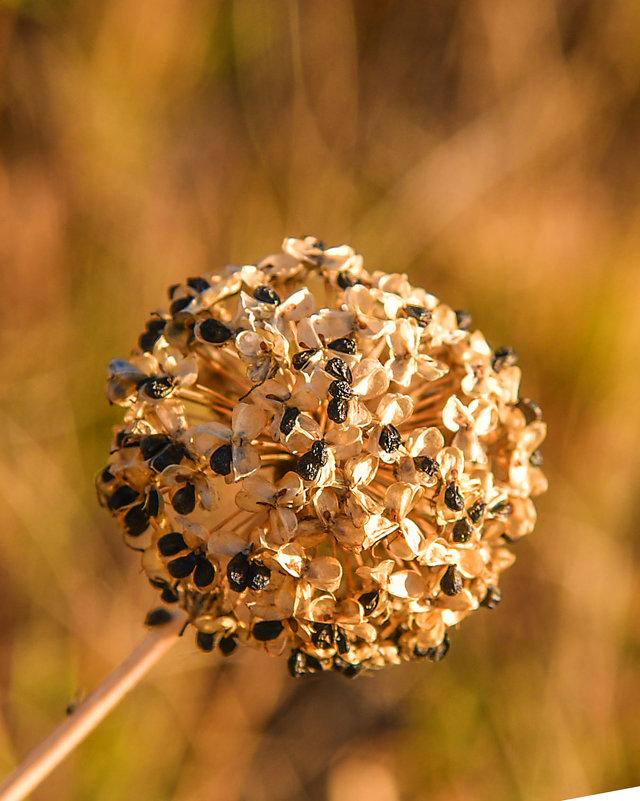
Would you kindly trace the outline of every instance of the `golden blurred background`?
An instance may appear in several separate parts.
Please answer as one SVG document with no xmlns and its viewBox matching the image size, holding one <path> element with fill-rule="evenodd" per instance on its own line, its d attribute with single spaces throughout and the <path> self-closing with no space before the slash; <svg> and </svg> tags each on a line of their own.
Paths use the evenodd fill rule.
<svg viewBox="0 0 640 801">
<path fill-rule="evenodd" d="M 629 0 L 446 0 L 287 2 L 283 0 L 0 0 L 0 277 L 0 627 L 1 671 L 0 770 L 3 774 L 64 715 L 66 705 L 92 688 L 143 636 L 142 619 L 156 599 L 111 519 L 95 501 L 93 477 L 106 459 L 111 427 L 120 415 L 103 398 L 107 361 L 128 355 L 151 310 L 165 304 L 167 285 L 225 264 L 249 262 L 278 249 L 284 236 L 314 233 L 330 244 L 350 243 L 364 254 L 368 268 L 405 272 L 455 307 L 468 309 L 494 345 L 514 345 L 524 371 L 523 394 L 541 402 L 551 431 L 544 450 L 551 491 L 539 500 L 539 524 L 532 537 L 516 546 L 518 559 L 503 581 L 504 601 L 493 613 L 481 609 L 453 633 L 451 654 L 440 664 L 412 664 L 351 681 L 332 675 L 293 681 L 280 661 L 247 650 L 228 660 L 198 651 L 186 637 L 69 760 L 32 796 L 39 801 L 358 801 L 550 801 L 640 784 L 639 490 L 640 486 L 640 3 Z"/>
</svg>

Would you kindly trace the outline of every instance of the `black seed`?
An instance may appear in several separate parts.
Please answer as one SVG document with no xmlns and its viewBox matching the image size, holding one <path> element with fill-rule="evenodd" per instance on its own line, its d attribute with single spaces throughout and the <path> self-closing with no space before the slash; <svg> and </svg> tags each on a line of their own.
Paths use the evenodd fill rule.
<svg viewBox="0 0 640 801">
<path fill-rule="evenodd" d="M 450 647 L 450 642 L 446 633 L 441 644 L 437 646 L 424 649 L 416 646 L 414 650 L 414 654 L 419 657 L 425 657 L 434 662 L 440 662 L 448 652 Z"/>
<path fill-rule="evenodd" d="M 502 347 L 495 350 L 493 354 L 492 363 L 493 369 L 498 372 L 508 367 L 517 365 L 518 361 L 517 353 L 510 347 Z"/>
<path fill-rule="evenodd" d="M 318 440 L 312 445 L 310 453 L 321 468 L 327 464 L 329 452 L 328 448 L 324 440 Z"/>
<path fill-rule="evenodd" d="M 177 603 L 179 599 L 178 595 L 173 589 L 169 587 L 165 587 L 162 591 L 160 596 L 162 601 L 170 604 Z"/>
<path fill-rule="evenodd" d="M 455 565 L 450 565 L 447 569 L 440 582 L 440 586 L 442 590 L 446 595 L 451 596 L 457 595 L 463 588 L 463 580 L 459 571 Z"/>
<path fill-rule="evenodd" d="M 340 398 L 332 398 L 327 405 L 327 415 L 332 422 L 343 423 L 346 421 L 348 414 L 348 403 L 344 400 Z"/>
<path fill-rule="evenodd" d="M 194 553 L 191 553 L 175 559 L 168 563 L 167 567 L 169 572 L 174 578 L 181 579 L 190 575 L 193 571 L 197 562 L 197 558 Z"/>
<path fill-rule="evenodd" d="M 295 426 L 298 417 L 301 411 L 296 407 L 287 407 L 285 410 L 280 423 L 280 432 L 286 435 L 290 434 Z"/>
<path fill-rule="evenodd" d="M 317 623 L 313 625 L 311 638 L 315 647 L 325 650 L 331 648 L 334 643 L 333 628 L 327 624 Z"/>
<path fill-rule="evenodd" d="M 353 392 L 349 384 L 343 380 L 333 380 L 329 386 L 328 391 L 334 398 L 346 400 L 353 397 Z"/>
<path fill-rule="evenodd" d="M 464 501 L 459 489 L 455 483 L 453 481 L 447 485 L 444 495 L 444 501 L 446 506 L 453 511 L 460 511 L 464 509 Z"/>
<path fill-rule="evenodd" d="M 218 644 L 219 649 L 224 656 L 229 656 L 236 650 L 237 646 L 237 642 L 234 636 L 227 636 L 221 638 Z"/>
<path fill-rule="evenodd" d="M 178 314 L 189 306 L 193 299 L 191 296 L 179 298 L 171 303 L 170 308 L 170 313 L 173 317 Z"/>
<path fill-rule="evenodd" d="M 271 570 L 262 563 L 258 561 L 250 563 L 248 571 L 248 584 L 249 588 L 255 591 L 260 591 L 265 589 L 269 585 L 271 574 Z"/>
<path fill-rule="evenodd" d="M 145 436 L 140 442 L 140 447 L 143 458 L 147 460 L 158 454 L 163 448 L 170 444 L 171 440 L 167 435 L 161 434 Z"/>
<path fill-rule="evenodd" d="M 517 404 L 517 408 L 521 411 L 525 418 L 527 424 L 537 421 L 542 420 L 542 409 L 536 402 L 530 399 L 521 399 Z"/>
<path fill-rule="evenodd" d="M 452 536 L 453 541 L 457 543 L 466 543 L 470 540 L 473 533 L 473 527 L 467 518 L 463 518 L 455 522 L 453 529 Z"/>
<path fill-rule="evenodd" d="M 169 397 L 173 393 L 175 386 L 174 381 L 170 378 L 166 376 L 159 376 L 157 377 L 153 377 L 143 382 L 141 388 L 146 395 L 152 399 L 161 399 Z"/>
<path fill-rule="evenodd" d="M 253 635 L 256 640 L 263 642 L 274 640 L 281 634 L 284 629 L 283 623 L 279 620 L 269 620 L 256 623 L 253 628 Z"/>
<path fill-rule="evenodd" d="M 357 349 L 355 341 L 349 338 L 339 338 L 328 343 L 327 347 L 332 350 L 352 355 L 356 353 Z"/>
<path fill-rule="evenodd" d="M 338 653 L 342 655 L 346 654 L 349 650 L 349 644 L 345 631 L 338 627 L 337 626 L 335 636 L 335 642 L 337 649 Z"/>
<path fill-rule="evenodd" d="M 173 556 L 187 548 L 187 546 L 181 533 L 177 532 L 171 532 L 160 537 L 157 544 L 160 552 L 163 556 Z"/>
<path fill-rule="evenodd" d="M 414 464 L 417 469 L 422 471 L 431 477 L 435 477 L 439 472 L 439 464 L 436 460 L 428 456 L 419 456 L 414 458 Z"/>
<path fill-rule="evenodd" d="M 166 324 L 165 320 L 155 319 L 151 319 L 147 324 L 145 332 L 140 335 L 138 342 L 141 349 L 145 352 L 151 352 L 153 349 L 156 343 L 161 336 Z"/>
<path fill-rule="evenodd" d="M 237 592 L 242 592 L 247 588 L 249 572 L 249 561 L 247 556 L 244 552 L 239 552 L 230 560 L 227 566 L 227 576 L 229 583 L 231 589 Z"/>
<path fill-rule="evenodd" d="M 225 476 L 230 474 L 232 467 L 232 447 L 228 444 L 224 444 L 215 450 L 210 457 L 210 464 L 213 471 L 218 474 Z"/>
<path fill-rule="evenodd" d="M 543 456 L 541 450 L 535 450 L 531 455 L 529 459 L 530 465 L 534 467 L 540 467 L 543 463 Z"/>
<path fill-rule="evenodd" d="M 150 517 L 155 517 L 159 514 L 160 500 L 160 496 L 157 490 L 154 488 L 149 491 L 146 501 L 146 508 L 147 512 Z"/>
<path fill-rule="evenodd" d="M 432 317 L 432 312 L 424 307 L 413 305 L 406 305 L 404 308 L 406 314 L 416 320 L 420 326 L 424 327 L 424 326 L 428 325 Z"/>
<path fill-rule="evenodd" d="M 199 649 L 205 652 L 211 652 L 215 646 L 215 634 L 198 631 L 196 635 L 196 644 Z"/>
<path fill-rule="evenodd" d="M 484 607 L 489 609 L 493 609 L 499 604 L 502 599 L 502 594 L 501 590 L 497 587 L 488 587 L 486 594 L 480 605 Z"/>
<path fill-rule="evenodd" d="M 486 507 L 486 503 L 481 500 L 477 500 L 467 511 L 468 516 L 474 524 L 478 523 L 484 515 Z"/>
<path fill-rule="evenodd" d="M 379 445 L 386 453 L 393 453 L 401 446 L 402 442 L 400 434 L 393 424 L 383 426 L 379 436 Z"/>
<path fill-rule="evenodd" d="M 343 271 L 338 274 L 337 278 L 337 282 L 338 286 L 342 289 L 346 289 L 355 285 L 358 283 L 358 280 L 347 271 Z"/>
<path fill-rule="evenodd" d="M 305 368 L 316 351 L 312 349 L 308 349 L 299 352 L 292 357 L 292 363 L 293 367 L 297 370 L 301 370 Z"/>
<path fill-rule="evenodd" d="M 111 472 L 109 466 L 102 471 L 101 477 L 101 481 L 104 483 L 108 483 L 114 480 L 115 476 Z"/>
<path fill-rule="evenodd" d="M 164 608 L 160 607 L 149 611 L 146 616 L 144 624 L 147 626 L 151 627 L 165 624 L 172 620 L 173 616 L 171 612 Z"/>
<path fill-rule="evenodd" d="M 308 452 L 299 457 L 296 467 L 297 472 L 304 480 L 311 481 L 316 479 L 321 469 L 321 466 L 318 461 L 311 452 Z"/>
<path fill-rule="evenodd" d="M 336 656 L 333 660 L 332 666 L 333 670 L 349 678 L 353 678 L 358 675 L 362 668 L 362 666 L 358 664 L 351 664 Z"/>
<path fill-rule="evenodd" d="M 261 285 L 254 292 L 254 298 L 260 302 L 275 305 L 280 305 L 281 300 L 277 293 L 270 287 L 266 285 Z"/>
<path fill-rule="evenodd" d="M 335 357 L 328 361 L 324 368 L 326 372 L 335 378 L 345 381 L 350 385 L 352 382 L 352 372 L 346 363 L 342 359 Z"/>
<path fill-rule="evenodd" d="M 128 534 L 133 537 L 139 536 L 148 528 L 150 520 L 150 516 L 148 512 L 145 508 L 144 504 L 139 504 L 130 508 L 125 515 L 124 522 Z"/>
<path fill-rule="evenodd" d="M 193 289 L 198 292 L 202 292 L 211 287 L 208 281 L 202 277 L 191 277 L 187 279 L 187 284 Z"/>
<path fill-rule="evenodd" d="M 170 587 L 166 580 L 161 578 L 155 577 L 149 577 L 149 583 L 155 588 L 164 590 L 164 589 Z"/>
<path fill-rule="evenodd" d="M 455 310 L 456 319 L 458 328 L 462 330 L 468 330 L 470 327 L 472 322 L 472 318 L 470 314 L 466 311 L 462 310 Z"/>
<path fill-rule="evenodd" d="M 183 446 L 177 443 L 175 443 L 168 446 L 150 462 L 152 468 L 157 472 L 161 472 L 167 467 L 181 462 L 185 455 L 185 450 Z"/>
<path fill-rule="evenodd" d="M 187 515 L 194 511 L 196 501 L 195 486 L 187 482 L 187 484 L 175 492 L 171 501 L 173 509 L 180 515 Z"/>
<path fill-rule="evenodd" d="M 181 284 L 173 284 L 169 286 L 167 291 L 169 299 L 173 299 L 176 293 L 180 288 Z"/>
<path fill-rule="evenodd" d="M 496 516 L 509 516 L 512 512 L 512 506 L 510 502 L 505 499 L 497 504 L 490 508 L 490 513 Z"/>
<path fill-rule="evenodd" d="M 322 670 L 322 665 L 316 658 L 300 650 L 293 650 L 287 662 L 287 667 L 290 675 L 295 678 L 311 673 Z"/>
<path fill-rule="evenodd" d="M 210 318 L 201 322 L 199 328 L 199 336 L 208 343 L 219 344 L 226 342 L 233 336 L 233 331 L 227 326 L 221 322 L 215 319 Z"/>
<path fill-rule="evenodd" d="M 216 573 L 214 565 L 204 556 L 200 555 L 197 559 L 197 563 L 193 575 L 193 580 L 196 586 L 200 588 L 206 587 L 213 582 Z"/>
<path fill-rule="evenodd" d="M 377 590 L 376 590 L 361 594 L 358 599 L 359 603 L 363 606 L 365 614 L 368 615 L 372 614 L 375 610 L 379 601 L 379 591 Z"/>
<path fill-rule="evenodd" d="M 139 493 L 128 485 L 124 484 L 117 489 L 111 496 L 108 502 L 109 508 L 112 510 L 118 510 L 130 505 L 139 497 Z"/>
</svg>

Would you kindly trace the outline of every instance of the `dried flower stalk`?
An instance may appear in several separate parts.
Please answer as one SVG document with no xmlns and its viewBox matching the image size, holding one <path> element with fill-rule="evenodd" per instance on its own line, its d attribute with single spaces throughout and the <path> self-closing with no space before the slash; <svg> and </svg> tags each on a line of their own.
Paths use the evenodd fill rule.
<svg viewBox="0 0 640 801">
<path fill-rule="evenodd" d="M 366 272 L 361 256 L 347 246 L 326 249 L 313 237 L 285 240 L 282 253 L 218 274 L 194 277 L 170 289 L 170 308 L 150 317 L 134 357 L 110 363 L 109 400 L 126 408 L 124 425 L 116 427 L 110 461 L 98 480 L 100 499 L 122 524 L 126 544 L 142 553 L 143 568 L 166 604 L 176 603 L 186 611 L 202 649 L 231 653 L 240 642 L 286 657 L 292 676 L 332 669 L 347 676 L 410 659 L 440 660 L 449 648 L 448 630 L 481 605 L 492 609 L 500 600 L 499 575 L 515 559 L 507 545 L 532 531 L 536 516 L 531 497 L 547 489 L 538 448 L 547 433 L 538 405 L 519 397 L 520 371 L 512 348 L 491 349 L 465 312 L 455 311 L 399 273 Z"/>
</svg>

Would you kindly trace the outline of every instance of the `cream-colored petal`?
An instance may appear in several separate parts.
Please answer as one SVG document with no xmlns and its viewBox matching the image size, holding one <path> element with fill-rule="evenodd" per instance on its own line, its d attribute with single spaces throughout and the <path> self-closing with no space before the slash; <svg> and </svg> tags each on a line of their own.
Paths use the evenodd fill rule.
<svg viewBox="0 0 640 801">
<path fill-rule="evenodd" d="M 333 557 L 317 557 L 310 562 L 305 575 L 308 581 L 316 588 L 330 592 L 335 592 L 340 585 L 342 577 L 342 567 L 339 561 Z"/>
<path fill-rule="evenodd" d="M 426 583 L 424 578 L 419 574 L 409 570 L 404 570 L 393 573 L 389 578 L 388 590 L 390 594 L 400 598 L 419 598 L 424 592 L 426 588 Z"/>
</svg>

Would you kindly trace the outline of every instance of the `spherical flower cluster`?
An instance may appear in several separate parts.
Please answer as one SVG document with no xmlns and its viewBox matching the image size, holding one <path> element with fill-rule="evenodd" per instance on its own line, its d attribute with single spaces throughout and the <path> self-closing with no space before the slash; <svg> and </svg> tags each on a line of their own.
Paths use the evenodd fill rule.
<svg viewBox="0 0 640 801">
<path fill-rule="evenodd" d="M 507 545 L 533 531 L 536 514 L 531 498 L 547 488 L 538 448 L 547 431 L 537 403 L 519 398 L 520 371 L 512 348 L 491 349 L 466 312 L 455 311 L 399 273 L 366 272 L 361 256 L 347 246 L 327 248 L 313 237 L 285 240 L 282 253 L 218 274 L 194 277 L 170 288 L 170 309 L 152 314 L 132 358 L 111 361 L 107 397 L 127 409 L 123 425 L 116 428 L 109 463 L 98 479 L 99 498 L 121 523 L 127 545 L 142 552 L 142 567 L 166 604 L 176 603 L 186 610 L 201 648 L 230 654 L 240 642 L 286 657 L 294 676 L 331 669 L 346 675 L 418 658 L 440 660 L 449 648 L 448 631 L 479 606 L 494 608 L 500 600 L 499 575 L 515 559 Z"/>
</svg>

